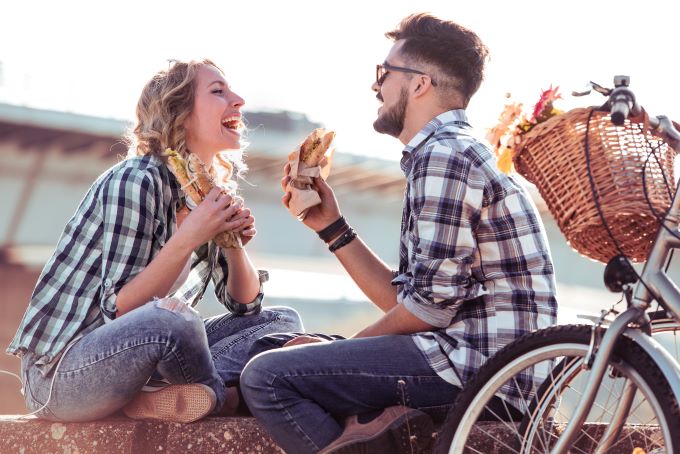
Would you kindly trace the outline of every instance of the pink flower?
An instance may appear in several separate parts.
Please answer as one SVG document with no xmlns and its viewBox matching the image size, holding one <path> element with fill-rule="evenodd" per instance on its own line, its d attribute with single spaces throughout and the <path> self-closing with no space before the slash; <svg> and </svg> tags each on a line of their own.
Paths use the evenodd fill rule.
<svg viewBox="0 0 680 454">
<path fill-rule="evenodd" d="M 499 118 L 497 125 L 487 131 L 487 137 L 497 158 L 497 165 L 504 172 L 509 174 L 512 170 L 512 158 L 522 140 L 523 136 L 535 126 L 563 112 L 553 107 L 553 102 L 558 99 L 562 99 L 558 91 L 559 87 L 552 88 L 552 83 L 547 90 L 542 90 L 539 101 L 535 105 L 531 115 L 523 111 L 522 104 L 514 102 L 507 102 Z"/>
<path fill-rule="evenodd" d="M 561 98 L 561 94 L 558 94 L 559 86 L 553 88 L 551 84 L 548 90 L 543 90 L 539 99 L 539 100 L 534 107 L 531 119 L 535 123 L 541 121 L 545 121 L 545 116 L 550 114 L 553 107 L 552 105 L 554 101 Z"/>
</svg>

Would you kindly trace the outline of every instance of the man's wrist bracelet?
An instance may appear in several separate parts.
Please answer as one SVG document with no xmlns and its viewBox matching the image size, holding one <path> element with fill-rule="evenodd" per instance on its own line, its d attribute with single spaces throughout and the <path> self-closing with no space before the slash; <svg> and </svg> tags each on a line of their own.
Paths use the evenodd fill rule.
<svg viewBox="0 0 680 454">
<path fill-rule="evenodd" d="M 349 227 L 343 215 L 339 219 L 334 222 L 317 233 L 321 239 L 323 241 L 327 243 L 335 237 L 339 233 L 345 228 Z"/>
<path fill-rule="evenodd" d="M 350 227 L 348 230 L 329 246 L 329 252 L 334 253 L 339 249 L 345 246 L 354 240 L 357 236 L 356 231 Z"/>
</svg>

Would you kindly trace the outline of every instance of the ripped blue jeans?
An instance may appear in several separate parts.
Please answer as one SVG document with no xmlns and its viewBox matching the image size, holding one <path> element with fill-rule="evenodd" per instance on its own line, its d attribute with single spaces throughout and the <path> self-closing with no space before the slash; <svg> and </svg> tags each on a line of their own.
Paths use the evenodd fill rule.
<svg viewBox="0 0 680 454">
<path fill-rule="evenodd" d="M 241 390 L 252 413 L 286 452 L 300 454 L 317 452 L 342 434 L 344 417 L 365 413 L 374 414 L 389 406 L 404 405 L 437 414 L 444 412 L 454 401 L 459 389 L 438 376 L 409 335 L 390 335 L 385 336 L 331 341 L 270 350 L 256 355 L 246 366 L 241 375 Z"/>
<path fill-rule="evenodd" d="M 27 408 L 31 411 L 39 410 L 50 398 L 47 407 L 36 414 L 40 417 L 56 421 L 90 421 L 113 414 L 136 396 L 152 375 L 160 375 L 171 383 L 202 383 L 211 387 L 217 396 L 217 410 L 224 404 L 225 385 L 235 384 L 248 358 L 248 352 L 255 341 L 266 334 L 302 330 L 300 318 L 294 310 L 284 307 L 264 308 L 258 315 L 242 316 L 226 314 L 202 320 L 196 311 L 183 304 L 174 305 L 170 298 L 150 302 L 92 331 L 76 342 L 64 355 L 58 368 L 46 376 L 34 365 L 35 359 L 31 353 L 22 357 L 22 375 Z"/>
</svg>

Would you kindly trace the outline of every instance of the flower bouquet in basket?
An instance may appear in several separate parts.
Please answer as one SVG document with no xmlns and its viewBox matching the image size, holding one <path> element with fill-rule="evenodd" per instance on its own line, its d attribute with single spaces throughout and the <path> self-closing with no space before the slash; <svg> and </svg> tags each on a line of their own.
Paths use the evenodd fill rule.
<svg viewBox="0 0 680 454">
<path fill-rule="evenodd" d="M 498 167 L 507 174 L 514 169 L 521 175 L 536 186 L 563 234 L 573 249 L 586 257 L 605 263 L 618 254 L 625 255 L 634 261 L 644 261 L 658 229 L 659 219 L 670 205 L 674 189 L 673 166 L 674 150 L 650 131 L 648 118 L 644 112 L 628 119 L 619 127 L 612 123 L 608 109 L 600 107 L 576 108 L 564 113 L 553 106 L 553 102 L 561 97 L 553 86 L 543 92 L 532 112 L 524 113 L 521 104 L 511 103 L 506 105 L 496 127 L 490 129 L 487 136 L 498 158 Z"/>
<path fill-rule="evenodd" d="M 498 160 L 498 168 L 505 173 L 513 172 L 513 156 L 521 142 L 523 136 L 537 125 L 564 112 L 554 107 L 554 102 L 562 96 L 558 93 L 559 87 L 552 88 L 552 84 L 547 90 L 542 90 L 539 100 L 530 112 L 525 111 L 522 103 L 510 102 L 506 104 L 499 118 L 499 123 L 494 127 L 488 130 L 486 137 L 491 145 Z"/>
</svg>

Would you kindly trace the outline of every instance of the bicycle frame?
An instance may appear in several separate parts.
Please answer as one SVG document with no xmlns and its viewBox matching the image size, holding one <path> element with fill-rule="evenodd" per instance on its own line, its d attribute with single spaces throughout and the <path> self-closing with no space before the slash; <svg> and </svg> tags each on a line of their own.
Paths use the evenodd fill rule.
<svg viewBox="0 0 680 454">
<path fill-rule="evenodd" d="M 571 419 L 553 449 L 553 453 L 565 453 L 576 438 L 593 404 L 617 340 L 622 335 L 629 337 L 642 347 L 662 371 L 676 397 L 680 400 L 680 365 L 660 343 L 636 327 L 629 327 L 630 324 L 644 320 L 645 312 L 652 300 L 656 299 L 673 317 L 676 321 L 680 321 L 680 290 L 666 274 L 663 269 L 672 249 L 680 247 L 680 240 L 677 236 L 680 223 L 680 184 L 674 196 L 670 209 L 664 218 L 634 291 L 631 306 L 616 318 L 607 329 L 600 343 L 596 348 L 588 382 Z M 659 126 L 660 130 L 678 141 L 680 137 L 670 121 L 665 116 L 652 119 L 652 126 Z M 617 428 L 610 427 L 608 432 L 616 432 Z M 628 405 L 625 398 L 621 405 Z M 606 449 L 607 442 L 600 449 Z M 663 225 L 672 226 L 666 229 Z"/>
</svg>

